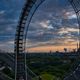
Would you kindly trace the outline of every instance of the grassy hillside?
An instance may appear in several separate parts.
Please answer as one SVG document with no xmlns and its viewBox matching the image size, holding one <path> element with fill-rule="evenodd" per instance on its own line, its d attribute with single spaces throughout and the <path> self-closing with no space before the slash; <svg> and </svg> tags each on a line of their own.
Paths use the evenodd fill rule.
<svg viewBox="0 0 80 80">
<path fill-rule="evenodd" d="M 27 59 L 27 63 L 29 67 L 32 71 L 38 75 L 40 75 L 42 78 L 42 80 L 57 80 L 57 78 L 61 78 L 61 80 L 62 80 L 62 79 L 66 74 L 70 72 L 73 67 L 73 66 L 76 61 L 76 59 L 71 58 L 70 60 L 70 58 L 65 56 L 61 58 L 61 57 L 46 56 L 39 56 L 41 57 L 37 56 L 39 57 L 29 57 L 29 59 Z"/>
</svg>

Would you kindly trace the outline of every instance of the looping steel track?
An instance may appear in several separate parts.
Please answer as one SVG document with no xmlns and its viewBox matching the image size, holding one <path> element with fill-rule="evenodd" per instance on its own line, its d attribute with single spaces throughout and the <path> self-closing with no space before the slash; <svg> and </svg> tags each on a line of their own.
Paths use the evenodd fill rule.
<svg viewBox="0 0 80 80">
<path fill-rule="evenodd" d="M 40 5 L 41 4 L 46 0 L 28 0 L 24 2 L 26 3 L 25 4 L 22 10 L 20 17 L 20 19 L 18 23 L 16 31 L 15 44 L 15 51 L 14 49 L 15 53 L 15 80 L 19 80 L 21 77 L 25 79 L 23 80 L 27 80 L 27 78 L 25 77 L 27 74 L 25 71 L 25 67 L 26 63 L 25 56 L 26 58 L 25 53 L 23 57 L 22 54 L 23 52 L 24 54 L 25 47 L 26 37 L 28 30 L 30 22 L 35 12 Z M 78 0 L 68 0 L 71 4 L 77 16 L 78 21 L 79 25 L 80 26 L 80 8 L 79 4 L 80 6 L 80 1 Z M 80 28 L 79 26 L 79 31 L 80 29 Z M 26 25 L 27 22 L 27 27 Z M 25 64 L 20 64 L 23 63 Z M 80 41 L 80 38 L 79 39 Z"/>
</svg>

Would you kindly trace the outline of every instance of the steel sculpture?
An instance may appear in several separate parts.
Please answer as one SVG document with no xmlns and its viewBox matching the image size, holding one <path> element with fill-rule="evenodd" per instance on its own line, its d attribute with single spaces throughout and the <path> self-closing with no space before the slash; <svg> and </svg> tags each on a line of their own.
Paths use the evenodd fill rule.
<svg viewBox="0 0 80 80">
<path fill-rule="evenodd" d="M 28 30 L 30 22 L 35 12 L 40 5 L 45 1 L 47 0 L 28 0 L 24 2 L 26 3 L 25 4 L 23 8 L 22 9 L 22 10 L 19 21 L 17 27 L 16 31 L 15 44 L 15 51 L 14 49 L 15 55 L 15 80 L 30 80 L 27 78 L 26 65 L 26 56 L 24 52 L 25 51 L 25 47 L 26 37 Z M 79 25 L 79 32 L 80 30 L 80 0 L 68 0 L 71 4 L 74 9 L 75 13 L 76 13 Z M 79 36 L 79 40 L 80 42 L 80 37 Z M 79 49 L 80 47 L 80 43 L 79 44 Z M 25 26 L 26 24 L 27 22 L 27 26 Z M 22 55 L 23 54 L 25 55 Z"/>
</svg>

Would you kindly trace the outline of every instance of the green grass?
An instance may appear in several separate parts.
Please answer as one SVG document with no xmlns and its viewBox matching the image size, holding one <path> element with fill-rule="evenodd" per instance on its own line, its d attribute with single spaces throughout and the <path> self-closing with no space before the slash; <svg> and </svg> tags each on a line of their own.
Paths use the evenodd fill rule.
<svg viewBox="0 0 80 80">
<path fill-rule="evenodd" d="M 74 63 L 75 59 L 73 59 L 73 60 L 68 58 L 66 59 L 58 57 L 54 57 L 50 56 L 51 57 L 46 56 L 48 57 L 45 56 L 43 57 L 39 57 L 41 58 L 36 57 L 30 58 L 30 61 L 28 62 L 27 63 L 29 67 L 32 71 L 38 75 L 41 75 L 43 79 L 44 80 L 52 80 L 50 79 L 55 80 L 56 77 L 58 77 L 62 79 L 68 72 L 69 74 L 69 71 L 73 68 L 71 67 Z M 50 62 L 51 63 L 46 63 L 46 62 Z M 66 63 L 63 62 L 66 61 Z M 32 63 L 33 62 L 35 63 Z"/>
<path fill-rule="evenodd" d="M 41 75 L 42 79 L 43 80 L 56 80 L 58 79 L 54 76 L 46 73 Z"/>
<path fill-rule="evenodd" d="M 76 60 L 74 59 L 70 59 L 68 58 L 66 59 L 58 57 L 48 56 L 42 56 L 40 57 L 31 57 L 27 59 L 27 64 L 30 69 L 37 75 L 39 76 L 37 77 L 35 77 L 31 80 L 38 80 L 38 77 L 41 76 L 42 78 L 42 80 L 57 80 L 58 77 L 59 79 L 60 80 L 61 79 L 62 80 L 65 75 L 70 72 L 72 68 L 74 63 L 76 63 Z M 13 71 L 12 71 L 7 68 L 6 67 L 3 71 L 4 73 L 13 78 L 14 78 L 14 74 Z M 63 62 L 66 61 L 66 63 Z"/>
<path fill-rule="evenodd" d="M 57 77 L 54 76 L 50 74 L 46 73 L 42 74 L 39 76 L 43 79 L 41 80 L 57 80 Z M 37 79 L 35 78 L 33 78 L 33 80 Z"/>
</svg>

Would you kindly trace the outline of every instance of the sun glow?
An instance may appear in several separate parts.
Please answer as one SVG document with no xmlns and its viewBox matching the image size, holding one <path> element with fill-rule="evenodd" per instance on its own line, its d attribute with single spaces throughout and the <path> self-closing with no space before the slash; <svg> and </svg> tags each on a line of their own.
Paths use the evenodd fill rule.
<svg viewBox="0 0 80 80">
<path fill-rule="evenodd" d="M 54 51 L 52 52 L 58 51 L 63 52 L 65 47 L 66 48 L 67 48 L 68 51 L 72 51 L 73 49 L 77 49 L 77 46 L 75 45 L 68 45 L 64 46 L 64 45 L 61 46 L 57 45 L 59 46 L 47 45 L 45 46 L 41 46 L 28 48 L 27 47 L 26 51 L 33 52 L 47 52 Z"/>
</svg>

